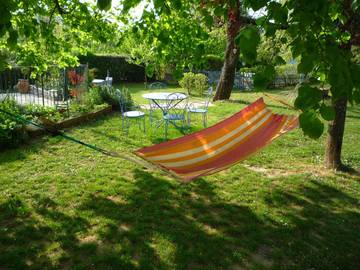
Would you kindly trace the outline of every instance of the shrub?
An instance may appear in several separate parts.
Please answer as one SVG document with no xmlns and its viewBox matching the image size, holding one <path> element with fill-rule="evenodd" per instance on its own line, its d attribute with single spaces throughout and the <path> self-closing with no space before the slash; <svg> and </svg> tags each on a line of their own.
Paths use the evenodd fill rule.
<svg viewBox="0 0 360 270">
<path fill-rule="evenodd" d="M 91 109 L 95 106 L 93 105 L 99 105 L 105 103 L 101 92 L 102 91 L 100 87 L 96 87 L 94 88 L 90 88 L 88 92 L 84 95 L 83 99 L 85 104 Z"/>
<path fill-rule="evenodd" d="M 101 87 L 95 87 L 90 89 L 86 94 L 84 97 L 84 104 L 80 105 L 82 104 L 73 105 L 78 108 L 80 111 L 89 110 L 93 109 L 97 105 L 107 104 L 112 106 L 115 107 L 119 107 L 119 99 L 115 92 L 116 90 L 112 87 L 103 86 Z M 130 93 L 128 89 L 124 88 L 120 90 L 123 96 L 124 94 L 125 98 L 125 100 L 127 104 L 127 108 L 129 108 L 133 105 L 133 101 Z"/>
<path fill-rule="evenodd" d="M 69 107 L 69 111 L 72 116 L 80 115 L 84 113 L 90 112 L 94 107 L 94 105 L 91 105 L 86 103 L 82 103 L 78 100 L 73 100 L 70 105 Z"/>
<path fill-rule="evenodd" d="M 220 56 L 212 54 L 210 54 L 205 56 L 206 62 L 204 66 L 205 69 L 208 70 L 221 70 L 224 62 L 224 58 Z"/>
<path fill-rule="evenodd" d="M 194 85 L 195 95 L 199 96 L 203 95 L 206 90 L 207 90 L 209 86 L 208 83 L 208 79 L 206 75 L 199 73 L 195 75 Z"/>
<path fill-rule="evenodd" d="M 115 97 L 117 105 L 115 106 L 119 107 L 119 98 L 116 93 L 115 91 L 120 91 L 122 98 L 125 102 L 125 110 L 131 110 L 134 105 L 134 102 L 131 96 L 131 94 L 128 88 L 123 88 L 121 89 L 115 89 L 117 90 L 112 89 L 113 92 L 112 93 Z"/>
<path fill-rule="evenodd" d="M 184 89 L 186 89 L 189 95 L 193 95 L 200 96 L 205 92 L 208 87 L 208 79 L 205 74 L 198 73 L 200 74 L 195 74 L 191 72 L 189 72 L 183 74 L 183 78 L 179 81 L 180 86 Z"/>
<path fill-rule="evenodd" d="M 24 130 L 24 125 L 18 122 L 6 114 L 0 112 L 0 144 L 1 148 L 13 147 L 24 141 L 26 137 L 26 133 Z M 10 113 L 17 115 L 21 115 L 21 106 L 17 105 L 15 101 L 10 99 L 6 99 L 0 103 L 0 109 L 4 110 Z"/>
<path fill-rule="evenodd" d="M 291 74 L 292 75 L 296 75 L 297 73 L 297 65 L 291 64 L 287 64 L 285 65 L 277 66 L 275 67 L 276 73 L 276 75 L 287 75 Z"/>
<path fill-rule="evenodd" d="M 62 115 L 55 108 L 33 104 L 28 104 L 30 105 L 25 105 L 23 108 L 23 114 L 24 114 L 29 117 L 31 121 L 35 121 L 40 117 L 44 117 L 50 119 L 54 121 L 58 121 L 62 119 Z"/>
<path fill-rule="evenodd" d="M 188 72 L 183 74 L 183 78 L 179 81 L 179 84 L 184 90 L 185 88 L 190 96 L 193 89 L 195 82 L 195 74 L 191 72 Z"/>
</svg>

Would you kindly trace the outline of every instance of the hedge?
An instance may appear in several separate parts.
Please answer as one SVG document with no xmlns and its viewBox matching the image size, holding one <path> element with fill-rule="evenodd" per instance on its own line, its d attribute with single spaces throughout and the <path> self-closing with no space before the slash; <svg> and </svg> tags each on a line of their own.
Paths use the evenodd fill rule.
<svg viewBox="0 0 360 270">
<path fill-rule="evenodd" d="M 101 78 L 105 79 L 108 70 L 111 77 L 113 77 L 113 83 L 119 83 L 124 81 L 131 82 L 143 82 L 145 75 L 145 70 L 143 66 L 141 66 L 129 63 L 126 61 L 126 57 L 122 56 L 107 56 L 88 54 L 89 55 L 79 56 L 79 59 L 82 64 L 88 63 L 90 69 L 96 68 L 96 78 Z"/>
</svg>

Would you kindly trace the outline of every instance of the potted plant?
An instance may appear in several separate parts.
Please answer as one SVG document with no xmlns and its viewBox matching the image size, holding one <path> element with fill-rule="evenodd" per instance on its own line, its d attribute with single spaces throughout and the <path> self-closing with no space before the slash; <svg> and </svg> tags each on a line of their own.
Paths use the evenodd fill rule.
<svg viewBox="0 0 360 270">
<path fill-rule="evenodd" d="M 81 87 L 81 83 L 84 82 L 85 77 L 81 75 L 76 73 L 76 70 L 70 70 L 67 75 L 68 75 L 69 80 L 72 88 L 70 89 L 69 93 L 71 97 L 76 98 L 78 99 L 81 95 L 83 91 L 83 90 Z"/>
<path fill-rule="evenodd" d="M 30 84 L 28 79 L 26 79 L 26 76 L 29 72 L 29 68 L 22 68 L 21 71 L 24 77 L 22 79 L 18 79 L 18 82 L 16 86 L 17 88 L 20 93 L 28 93 L 30 89 Z"/>
</svg>

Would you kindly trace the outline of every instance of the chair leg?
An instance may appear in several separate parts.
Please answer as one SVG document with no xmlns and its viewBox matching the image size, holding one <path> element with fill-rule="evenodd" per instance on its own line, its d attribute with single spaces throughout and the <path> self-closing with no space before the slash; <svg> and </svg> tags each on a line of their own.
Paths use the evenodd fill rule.
<svg viewBox="0 0 360 270">
<path fill-rule="evenodd" d="M 206 127 L 206 114 L 204 113 L 202 113 L 203 126 Z"/>
<path fill-rule="evenodd" d="M 168 125 L 168 121 L 166 119 L 165 124 L 165 137 L 164 135 L 166 141 L 167 137 Z"/>
<path fill-rule="evenodd" d="M 126 129 L 126 134 L 128 137 L 130 125 L 130 119 L 129 121 L 128 117 L 124 118 L 126 119 L 126 125 L 125 123 Z"/>
<path fill-rule="evenodd" d="M 136 119 L 136 122 L 137 120 L 139 130 L 141 130 L 141 124 L 140 119 Z"/>
<path fill-rule="evenodd" d="M 152 110 L 150 106 L 149 114 L 149 118 L 150 126 L 152 126 Z"/>
<path fill-rule="evenodd" d="M 145 122 L 146 124 L 145 118 L 146 117 L 143 117 L 143 121 L 144 133 L 146 133 L 146 125 Z"/>
<path fill-rule="evenodd" d="M 188 112 L 187 115 L 187 123 L 189 127 L 191 123 L 191 112 Z"/>
</svg>

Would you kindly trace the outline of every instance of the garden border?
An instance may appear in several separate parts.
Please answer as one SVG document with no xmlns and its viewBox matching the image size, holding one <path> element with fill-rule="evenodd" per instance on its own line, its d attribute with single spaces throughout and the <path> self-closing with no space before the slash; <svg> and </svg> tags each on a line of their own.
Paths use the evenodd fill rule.
<svg viewBox="0 0 360 270">
<path fill-rule="evenodd" d="M 113 110 L 112 106 L 108 104 L 108 106 L 102 109 L 95 111 L 90 112 L 79 116 L 66 119 L 60 122 L 57 122 L 52 128 L 56 130 L 68 128 L 75 127 L 81 124 L 86 123 L 99 117 L 112 112 Z M 30 138 L 37 137 L 45 134 L 46 133 L 43 129 L 37 128 L 32 125 L 27 125 L 25 128 Z"/>
</svg>

